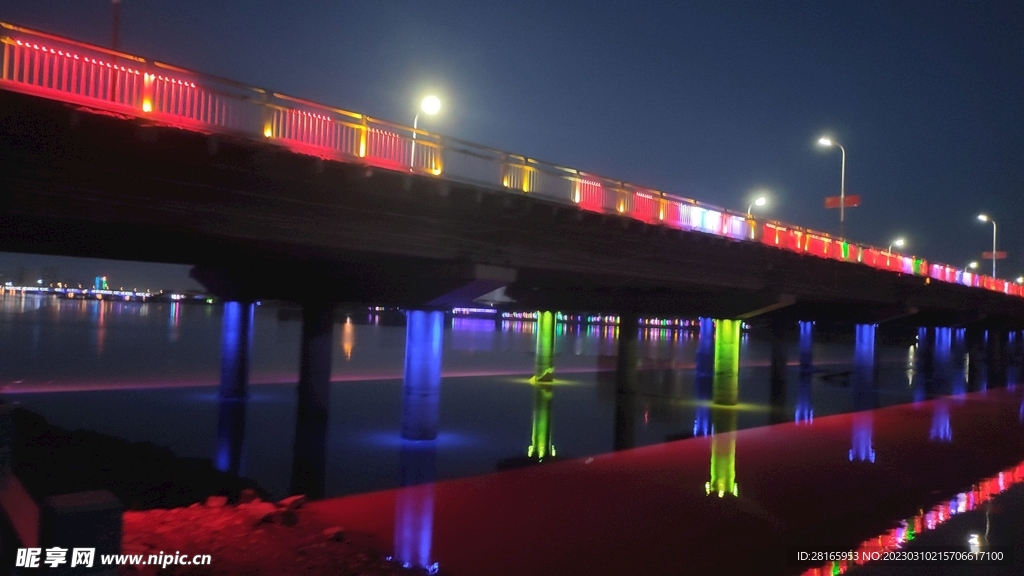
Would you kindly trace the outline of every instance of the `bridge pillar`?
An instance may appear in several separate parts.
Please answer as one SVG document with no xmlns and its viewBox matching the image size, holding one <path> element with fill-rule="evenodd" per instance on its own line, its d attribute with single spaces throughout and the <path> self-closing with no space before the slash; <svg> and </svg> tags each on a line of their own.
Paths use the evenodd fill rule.
<svg viewBox="0 0 1024 576">
<path fill-rule="evenodd" d="M 701 318 L 695 369 L 695 399 L 707 402 L 711 401 L 713 397 L 715 338 L 715 327 L 714 320 L 707 318 Z M 697 404 L 693 432 L 694 436 L 707 436 L 712 434 L 712 428 L 711 409 L 706 403 L 702 402 Z"/>
<path fill-rule="evenodd" d="M 988 359 L 987 366 L 987 370 L 989 374 L 988 382 L 990 387 L 1006 387 L 1007 363 L 1006 352 L 1008 336 L 1006 330 L 996 329 L 992 329 L 988 331 L 987 353 Z"/>
<path fill-rule="evenodd" d="M 527 456 L 541 462 L 546 458 L 557 456 L 552 441 L 552 417 L 551 410 L 553 394 L 553 385 L 549 383 L 534 383 L 534 396 L 532 425 L 531 444 L 528 449 Z"/>
<path fill-rule="evenodd" d="M 555 314 L 551 311 L 539 311 L 537 319 L 537 330 L 534 382 L 552 382 L 554 378 L 554 347 L 555 325 Z"/>
<path fill-rule="evenodd" d="M 239 475 L 241 470 L 241 459 L 246 420 L 247 400 L 243 398 L 221 398 L 219 402 L 217 441 L 217 450 L 215 460 L 216 468 L 221 471 Z"/>
<path fill-rule="evenodd" d="M 984 330 L 976 326 L 971 326 L 966 329 L 965 339 L 967 354 L 967 390 L 971 392 L 979 391 L 987 389 L 987 375 L 984 366 L 984 350 L 985 335 Z"/>
<path fill-rule="evenodd" d="M 800 369 L 801 373 L 813 371 L 813 332 L 814 322 L 810 321 L 799 321 L 799 347 Z"/>
<path fill-rule="evenodd" d="M 729 407 L 738 403 L 738 384 L 739 352 L 742 320 L 717 319 L 715 323 L 714 378 L 712 394 L 712 403 Z"/>
<path fill-rule="evenodd" d="M 771 371 L 770 380 L 770 402 L 771 410 L 769 414 L 769 423 L 774 424 L 787 421 L 787 417 L 783 412 L 786 401 L 787 385 L 786 376 L 788 357 L 785 339 L 787 328 L 787 322 L 779 317 L 773 317 L 770 321 Z"/>
<path fill-rule="evenodd" d="M 222 322 L 220 398 L 246 398 L 248 393 L 249 368 L 252 351 L 254 326 L 253 321 L 255 304 L 251 302 L 239 301 L 229 301 L 224 303 Z"/>
<path fill-rule="evenodd" d="M 406 567 L 425 568 L 436 574 L 437 566 L 431 560 L 434 502 L 434 487 L 432 483 L 436 477 L 436 442 L 432 441 L 419 442 L 404 440 L 400 451 L 401 485 L 405 489 L 397 491 L 395 508 L 394 552 L 396 559 Z"/>
<path fill-rule="evenodd" d="M 738 497 L 738 485 L 736 481 L 736 469 L 735 465 L 736 447 L 736 433 L 738 414 L 735 409 L 730 407 L 712 406 L 712 420 L 714 432 L 712 436 L 711 447 L 710 481 L 705 485 L 706 493 L 710 495 L 716 495 L 721 498 L 728 494 Z"/>
<path fill-rule="evenodd" d="M 618 450 L 633 448 L 635 444 L 636 411 L 635 400 L 637 389 L 638 342 L 639 317 L 635 314 L 625 314 L 620 317 L 615 379 L 616 387 L 614 442 L 613 449 Z"/>
<path fill-rule="evenodd" d="M 331 365 L 331 353 L 333 338 L 333 305 L 324 302 L 304 303 L 302 314 L 302 329 L 295 442 L 291 490 L 293 494 L 303 493 L 312 498 L 322 497 L 324 493 L 327 424 L 328 420 Z"/>
<path fill-rule="evenodd" d="M 437 437 L 438 431 L 440 391 L 441 384 L 444 313 L 439 311 L 407 311 L 406 341 L 401 429 L 402 438 L 413 440 L 432 440 Z"/>
<path fill-rule="evenodd" d="M 854 395 L 854 409 L 859 412 L 853 415 L 852 446 L 849 452 L 849 461 L 855 460 L 875 462 L 875 453 L 873 446 L 873 414 L 872 410 L 875 406 L 874 372 L 875 366 L 875 344 L 876 326 L 872 324 L 858 324 L 855 329 L 854 369 L 852 375 L 852 384 Z"/>
</svg>

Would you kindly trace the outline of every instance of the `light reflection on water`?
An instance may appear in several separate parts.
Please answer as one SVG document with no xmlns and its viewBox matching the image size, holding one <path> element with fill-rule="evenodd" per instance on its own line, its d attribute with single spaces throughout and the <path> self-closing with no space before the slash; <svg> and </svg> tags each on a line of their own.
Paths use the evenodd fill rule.
<svg viewBox="0 0 1024 576">
<path fill-rule="evenodd" d="M 254 383 L 245 409 L 227 410 L 218 402 L 222 308 L 217 306 L 72 300 L 8 295 L 0 297 L 0 344 L 5 351 L 0 377 L 8 401 L 17 401 L 63 427 L 90 429 L 136 441 L 145 440 L 168 446 L 179 455 L 210 458 L 226 469 L 239 470 L 279 496 L 288 491 L 294 436 L 300 324 L 272 306 L 257 306 L 251 373 Z M 702 365 L 701 349 L 709 344 L 697 331 L 641 327 L 637 347 L 638 369 L 628 403 L 616 390 L 617 327 L 558 325 L 555 331 L 555 374 L 559 384 L 544 415 L 547 434 L 558 447 L 558 456 L 577 457 L 607 452 L 627 438 L 630 445 L 644 446 L 675 438 L 709 435 L 714 427 L 710 364 Z M 502 461 L 525 456 L 536 426 L 535 389 L 524 380 L 534 371 L 536 323 L 524 321 L 495 321 L 460 318 L 445 323 L 436 461 L 433 473 L 440 479 L 490 472 Z M 773 393 L 769 384 L 770 348 L 767 342 L 744 333 L 739 342 L 738 407 L 733 413 L 736 430 L 768 424 L 781 413 L 805 425 L 825 415 L 904 402 L 964 387 L 968 372 L 959 334 L 937 338 L 942 363 L 931 383 L 919 380 L 918 347 L 872 345 L 872 371 L 858 370 L 853 343 L 815 344 L 810 351 L 793 341 L 789 346 L 790 363 L 784 388 Z M 326 438 L 326 494 L 337 495 L 398 486 L 401 481 L 401 425 L 406 329 L 381 314 L 352 313 L 335 326 L 330 418 Z M 851 457 L 870 462 L 874 457 L 868 419 L 853 430 Z M 935 441 L 946 441 L 951 435 L 948 413 L 936 408 Z M 616 424 L 615 412 L 625 408 L 630 435 Z M 97 384 L 123 384 L 125 389 L 80 391 Z M 813 372 L 800 363 L 813 355 Z"/>
</svg>

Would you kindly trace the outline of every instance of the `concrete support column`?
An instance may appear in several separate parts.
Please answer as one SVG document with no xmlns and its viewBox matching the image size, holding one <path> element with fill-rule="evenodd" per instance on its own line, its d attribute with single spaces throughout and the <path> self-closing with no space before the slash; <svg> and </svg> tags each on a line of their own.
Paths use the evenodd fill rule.
<svg viewBox="0 0 1024 576">
<path fill-rule="evenodd" d="M 639 316 L 635 314 L 625 314 L 620 317 L 615 379 L 616 391 L 614 441 L 613 450 L 632 449 L 635 445 L 636 411 L 635 402 L 637 387 L 638 343 Z"/>
<path fill-rule="evenodd" d="M 787 386 L 786 375 L 788 360 L 788 356 L 785 338 L 787 330 L 787 323 L 783 318 L 773 317 L 770 322 L 771 373 L 770 378 L 770 402 L 771 410 L 769 414 L 769 423 L 774 424 L 788 421 L 788 417 L 784 412 L 786 400 Z"/>
<path fill-rule="evenodd" d="M 873 446 L 873 415 L 871 411 L 875 406 L 876 392 L 874 387 L 875 351 L 876 326 L 872 324 L 858 324 L 855 329 L 854 367 L 852 377 L 852 384 L 854 395 L 854 409 L 859 412 L 853 416 L 852 446 L 849 452 L 849 460 L 875 462 L 875 453 Z"/>
<path fill-rule="evenodd" d="M 229 301 L 224 303 L 222 323 L 222 334 L 220 398 L 246 398 L 248 393 L 249 368 L 251 359 L 254 328 L 253 320 L 255 304 L 251 302 L 237 301 Z"/>
<path fill-rule="evenodd" d="M 555 313 L 551 311 L 538 311 L 537 326 L 536 348 L 534 382 L 552 382 L 554 378 L 554 347 L 555 325 Z"/>
<path fill-rule="evenodd" d="M 715 336 L 715 321 L 710 318 L 699 318 L 699 331 L 698 346 L 695 364 L 696 371 L 698 376 L 704 375 L 711 376 L 714 372 Z"/>
<path fill-rule="evenodd" d="M 710 480 L 705 486 L 707 494 L 723 497 L 727 494 L 738 497 L 738 485 L 736 481 L 736 468 L 735 464 L 736 450 L 736 433 L 738 414 L 736 409 L 712 406 L 712 418 L 714 433 L 712 437 L 710 473 Z"/>
<path fill-rule="evenodd" d="M 738 403 L 738 384 L 739 352 L 742 321 L 721 319 L 715 321 L 714 377 L 712 395 L 713 404 L 731 406 Z"/>
<path fill-rule="evenodd" d="M 1001 329 L 991 329 L 988 332 L 987 353 L 988 359 L 987 364 L 988 378 L 990 387 L 1005 387 L 1006 383 L 1007 363 L 1006 352 L 1008 336 L 1006 331 Z"/>
<path fill-rule="evenodd" d="M 432 536 L 434 504 L 434 487 L 432 483 L 436 477 L 436 442 L 422 442 L 404 441 L 400 454 L 401 484 L 405 489 L 397 492 L 395 506 L 394 552 L 397 559 L 406 567 L 417 567 L 436 571 L 437 565 L 431 562 Z"/>
<path fill-rule="evenodd" d="M 443 339 L 444 313 L 439 311 L 407 311 L 406 342 L 401 429 L 402 438 L 413 440 L 432 440 L 437 437 L 439 418 Z"/>
<path fill-rule="evenodd" d="M 327 420 L 328 421 L 333 319 L 333 307 L 330 303 L 305 303 L 302 314 L 302 338 L 300 354 L 300 373 L 299 377 L 295 444 L 291 490 L 293 494 L 303 493 L 312 498 L 318 498 L 324 496 L 324 482 Z"/>
<path fill-rule="evenodd" d="M 855 329 L 854 367 L 851 380 L 854 392 L 854 410 L 866 410 L 874 408 L 874 381 L 875 359 L 875 342 L 876 326 L 872 324 L 858 324 Z"/>
<path fill-rule="evenodd" d="M 549 383 L 534 383 L 534 396 L 531 441 L 527 455 L 539 461 L 556 455 L 552 440 L 552 419 L 551 408 L 553 396 L 553 386 Z"/>
</svg>

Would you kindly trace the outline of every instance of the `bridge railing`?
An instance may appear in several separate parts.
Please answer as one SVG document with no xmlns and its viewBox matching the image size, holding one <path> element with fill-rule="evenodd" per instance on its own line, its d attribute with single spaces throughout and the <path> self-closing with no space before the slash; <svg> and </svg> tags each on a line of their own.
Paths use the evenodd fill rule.
<svg viewBox="0 0 1024 576">
<path fill-rule="evenodd" d="M 3 49 L 0 87 L 190 130 L 214 133 L 231 133 L 280 145 L 299 153 L 391 170 L 437 177 L 529 195 L 589 211 L 620 215 L 652 224 L 707 233 L 738 240 L 754 240 L 784 249 L 836 260 L 858 262 L 876 268 L 1024 296 L 1021 286 L 941 265 L 929 265 L 924 260 L 834 238 L 830 235 L 773 221 L 754 218 L 700 202 L 519 155 L 397 124 L 115 51 L 0 22 L 0 39 Z"/>
</svg>

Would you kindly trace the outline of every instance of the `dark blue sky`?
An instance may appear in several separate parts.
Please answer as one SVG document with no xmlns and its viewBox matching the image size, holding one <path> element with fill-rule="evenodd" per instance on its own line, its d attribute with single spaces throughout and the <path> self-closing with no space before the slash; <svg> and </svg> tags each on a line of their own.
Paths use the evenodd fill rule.
<svg viewBox="0 0 1024 576">
<path fill-rule="evenodd" d="M 831 134 L 847 148 L 847 193 L 862 195 L 862 206 L 847 212 L 848 237 L 882 246 L 898 235 L 907 235 L 911 252 L 959 267 L 991 247 L 991 227 L 975 220 L 979 211 L 990 213 L 999 223 L 1000 248 L 1011 253 L 999 275 L 1024 274 L 1024 4 L 1012 2 L 797 1 L 763 3 L 714 0 L 705 2 L 511 1 L 267 1 L 123 0 L 121 46 L 124 51 L 398 122 L 411 123 L 420 96 L 431 90 L 442 96 L 444 113 L 421 124 L 426 129 L 735 209 L 745 209 L 752 190 L 764 187 L 774 191 L 769 214 L 779 220 L 826 231 L 838 231 L 838 212 L 823 208 L 823 198 L 839 192 L 840 153 L 814 145 L 821 133 Z M 110 0 L 3 0 L 0 19 L 105 45 L 111 41 Z M 109 262 L 101 272 L 139 284 L 183 285 L 185 267 L 154 269 Z M 0 271 L 17 261 L 42 262 L 42 258 L 0 255 Z M 59 266 L 71 272 L 81 266 L 62 259 Z M 88 276 L 96 263 L 81 264 Z"/>
</svg>

